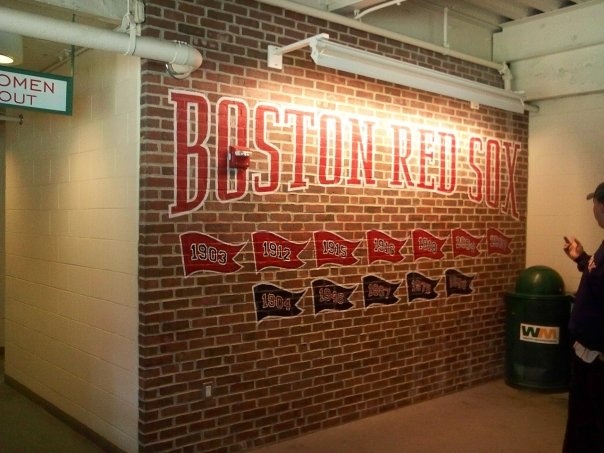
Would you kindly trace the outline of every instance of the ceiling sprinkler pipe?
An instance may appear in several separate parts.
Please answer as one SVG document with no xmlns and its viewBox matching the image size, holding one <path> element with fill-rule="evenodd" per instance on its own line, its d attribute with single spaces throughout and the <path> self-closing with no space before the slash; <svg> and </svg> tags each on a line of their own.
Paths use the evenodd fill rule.
<svg viewBox="0 0 604 453">
<path fill-rule="evenodd" d="M 366 9 L 362 11 L 355 10 L 354 15 L 354 20 L 360 20 L 364 16 L 371 13 L 379 10 L 393 5 L 400 6 L 400 4 L 407 0 L 392 0 Z"/>
<path fill-rule="evenodd" d="M 187 44 L 180 42 L 172 42 L 149 37 L 136 36 L 134 44 L 129 34 L 51 18 L 0 7 L 0 30 L 16 33 L 24 36 L 72 45 L 88 48 L 113 52 L 166 62 L 172 70 L 171 75 L 185 77 L 201 66 L 202 56 L 198 50 Z"/>
</svg>

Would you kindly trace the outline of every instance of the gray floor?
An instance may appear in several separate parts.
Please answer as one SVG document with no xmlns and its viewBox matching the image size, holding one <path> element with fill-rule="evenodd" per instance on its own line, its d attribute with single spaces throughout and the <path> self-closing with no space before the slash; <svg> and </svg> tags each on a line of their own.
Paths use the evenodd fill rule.
<svg viewBox="0 0 604 453">
<path fill-rule="evenodd" d="M 23 395 L 4 383 L 4 360 L 0 357 L 0 453 L 96 453 L 104 451 L 80 434 L 70 428 L 39 406 Z"/>
<path fill-rule="evenodd" d="M 566 419 L 567 393 L 544 394 L 514 389 L 499 380 L 475 388 L 389 412 L 366 419 L 304 436 L 268 447 L 257 449 L 252 453 L 448 453 L 556 453 L 561 451 Z"/>
<path fill-rule="evenodd" d="M 561 451 L 566 415 L 567 393 L 540 393 L 514 389 L 498 380 L 475 388 L 414 405 L 359 421 L 313 433 L 274 445 L 254 450 L 254 453 L 465 453 L 551 453 Z M 100 448 L 4 383 L 3 360 L 0 358 L 0 453 L 24 453 L 102 452 Z"/>
</svg>

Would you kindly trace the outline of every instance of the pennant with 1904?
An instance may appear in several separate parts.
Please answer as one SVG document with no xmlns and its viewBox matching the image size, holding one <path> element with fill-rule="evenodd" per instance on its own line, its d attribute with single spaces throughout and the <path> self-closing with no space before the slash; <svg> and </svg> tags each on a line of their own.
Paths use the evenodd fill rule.
<svg viewBox="0 0 604 453">
<path fill-rule="evenodd" d="M 274 285 L 266 283 L 254 284 L 253 291 L 254 299 L 257 317 L 257 322 L 267 317 L 292 317 L 297 316 L 303 312 L 297 305 L 307 290 L 296 292 L 291 292 Z"/>
</svg>

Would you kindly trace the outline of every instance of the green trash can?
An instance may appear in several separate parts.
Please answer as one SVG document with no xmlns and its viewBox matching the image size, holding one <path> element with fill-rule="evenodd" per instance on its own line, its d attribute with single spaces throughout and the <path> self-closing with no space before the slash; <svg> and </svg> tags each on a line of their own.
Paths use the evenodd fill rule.
<svg viewBox="0 0 604 453">
<path fill-rule="evenodd" d="M 557 272 L 546 266 L 533 266 L 523 270 L 517 280 L 514 293 L 505 293 L 506 321 L 505 380 L 509 386 L 538 391 L 567 391 L 570 375 L 570 350 L 568 325 L 572 300 L 572 296 L 565 294 L 563 280 Z"/>
</svg>

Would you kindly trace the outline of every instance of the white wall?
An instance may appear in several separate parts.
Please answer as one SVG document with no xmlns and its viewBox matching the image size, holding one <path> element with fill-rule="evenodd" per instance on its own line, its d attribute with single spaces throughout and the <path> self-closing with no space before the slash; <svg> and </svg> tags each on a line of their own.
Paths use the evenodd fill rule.
<svg viewBox="0 0 604 453">
<path fill-rule="evenodd" d="M 531 114 L 529 125 L 529 180 L 527 254 L 527 266 L 539 264 L 550 266 L 559 272 L 565 280 L 566 291 L 576 291 L 580 276 L 574 263 L 568 259 L 562 250 L 564 235 L 577 237 L 588 252 L 593 253 L 604 238 L 604 230 L 600 229 L 594 220 L 591 201 L 586 200 L 586 194 L 593 191 L 604 178 L 604 93 L 539 102 L 540 112 Z"/>
<path fill-rule="evenodd" d="M 6 374 L 126 451 L 137 451 L 138 395 L 138 314 L 137 278 L 140 61 L 136 58 L 89 50 L 75 59 L 74 110 L 72 117 L 24 111 L 24 125 L 7 125 L 6 185 Z"/>
<path fill-rule="evenodd" d="M 4 190 L 5 186 L 4 179 L 5 171 L 4 173 L 5 147 L 5 122 L 0 122 L 0 348 L 4 348 L 5 344 L 5 288 L 4 284 L 5 280 L 5 265 L 4 250 L 5 246 L 4 233 L 4 199 L 5 201 Z"/>
</svg>

